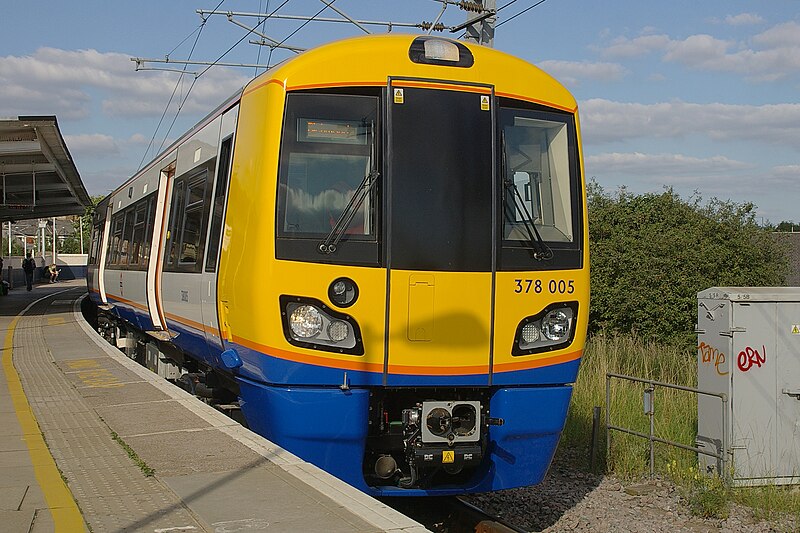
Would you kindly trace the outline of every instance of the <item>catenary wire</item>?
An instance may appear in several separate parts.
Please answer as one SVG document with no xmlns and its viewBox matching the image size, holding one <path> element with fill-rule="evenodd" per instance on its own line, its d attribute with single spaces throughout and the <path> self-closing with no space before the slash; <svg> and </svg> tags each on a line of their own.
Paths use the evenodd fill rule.
<svg viewBox="0 0 800 533">
<path fill-rule="evenodd" d="M 140 162 L 137 171 L 141 169 L 164 119 L 174 97 L 183 80 L 183 73 L 181 73 L 176 83 L 172 93 L 167 103 Z M 197 35 L 188 56 L 190 60 L 206 22 L 207 18 L 203 18 L 201 24 L 166 55 L 168 57 L 192 36 L 196 31 Z M 217 9 L 223 4 L 225 0 L 220 1 L 215 9 Z M 188 65 L 184 65 L 183 72 L 186 72 Z M 164 140 L 160 145 L 163 147 Z"/>
<path fill-rule="evenodd" d="M 213 62 L 195 76 L 186 94 L 179 105 L 174 117 L 166 134 L 159 150 L 160 151 L 169 135 L 184 105 L 188 99 L 197 80 L 220 61 L 246 38 L 251 34 L 260 23 L 260 21 L 256 26 L 247 32 L 235 43 L 230 47 Z M 266 16 L 263 20 L 265 20 L 280 9 L 287 4 L 291 0 L 285 0 L 282 4 L 275 9 L 272 13 Z M 225 1 L 222 0 L 215 10 Z"/>
<path fill-rule="evenodd" d="M 509 18 L 500 23 L 495 26 L 495 28 L 498 28 L 504 24 L 514 19 L 532 9 L 540 5 L 547 0 L 540 0 L 534 4 Z M 513 0 L 512 3 L 517 0 Z M 502 6 L 505 7 L 507 6 Z"/>
</svg>

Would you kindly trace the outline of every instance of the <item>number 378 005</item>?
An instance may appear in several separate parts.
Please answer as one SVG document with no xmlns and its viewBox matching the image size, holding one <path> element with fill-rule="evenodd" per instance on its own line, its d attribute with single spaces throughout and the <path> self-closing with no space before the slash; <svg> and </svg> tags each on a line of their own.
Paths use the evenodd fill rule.
<svg viewBox="0 0 800 533">
<path fill-rule="evenodd" d="M 552 294 L 571 294 L 575 292 L 574 280 L 558 280 L 552 279 L 548 281 L 528 279 L 514 279 L 515 285 L 514 292 L 518 294 L 523 293 L 533 293 L 538 294 L 546 292 Z"/>
</svg>

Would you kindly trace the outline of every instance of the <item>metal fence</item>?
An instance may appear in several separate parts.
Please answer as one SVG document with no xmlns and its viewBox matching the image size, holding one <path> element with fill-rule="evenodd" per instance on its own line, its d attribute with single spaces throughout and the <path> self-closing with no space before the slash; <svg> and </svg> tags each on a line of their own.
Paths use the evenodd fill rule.
<svg viewBox="0 0 800 533">
<path fill-rule="evenodd" d="M 701 390 L 696 388 L 688 387 L 614 373 L 606 373 L 606 457 L 610 457 L 611 439 L 611 431 L 618 431 L 649 440 L 649 457 L 650 477 L 654 478 L 654 443 L 661 443 L 716 458 L 720 462 L 721 468 L 725 481 L 729 481 L 730 472 L 726 465 L 729 451 L 728 438 L 728 394 Z M 720 398 L 722 411 L 722 449 L 717 453 L 710 452 L 695 446 L 691 446 L 655 436 L 655 387 L 661 387 L 690 392 L 696 394 Z M 649 418 L 649 435 L 629 429 L 611 424 L 611 379 L 625 380 L 645 384 L 643 399 L 644 407 L 644 412 Z"/>
</svg>

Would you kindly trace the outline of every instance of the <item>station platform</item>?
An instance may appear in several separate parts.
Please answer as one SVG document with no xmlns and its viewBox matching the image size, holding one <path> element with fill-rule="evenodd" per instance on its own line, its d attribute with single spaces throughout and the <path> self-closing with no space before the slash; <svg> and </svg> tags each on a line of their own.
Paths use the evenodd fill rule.
<svg viewBox="0 0 800 533">
<path fill-rule="evenodd" d="M 81 316 L 79 304 L 86 290 L 83 280 L 36 285 L 30 293 L 21 286 L 0 297 L 0 330 L 3 346 L 0 374 L 0 530 L 6 533 L 79 532 L 205 532 L 232 533 L 240 531 L 305 532 L 424 532 L 425 527 L 250 431 L 208 405 L 133 362 L 97 335 Z"/>
</svg>

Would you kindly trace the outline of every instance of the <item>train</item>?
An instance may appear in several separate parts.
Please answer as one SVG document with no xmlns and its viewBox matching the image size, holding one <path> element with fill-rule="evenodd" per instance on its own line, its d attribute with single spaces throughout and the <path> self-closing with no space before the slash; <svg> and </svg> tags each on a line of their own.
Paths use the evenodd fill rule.
<svg viewBox="0 0 800 533">
<path fill-rule="evenodd" d="M 98 330 L 125 353 L 167 379 L 239 417 L 253 431 L 372 496 L 432 496 L 501 490 L 540 483 L 549 468 L 562 432 L 585 344 L 589 302 L 589 265 L 586 199 L 577 104 L 566 88 L 535 65 L 497 50 L 434 35 L 390 34 L 348 38 L 308 50 L 254 78 L 98 204 L 94 216 L 86 283 Z"/>
</svg>

